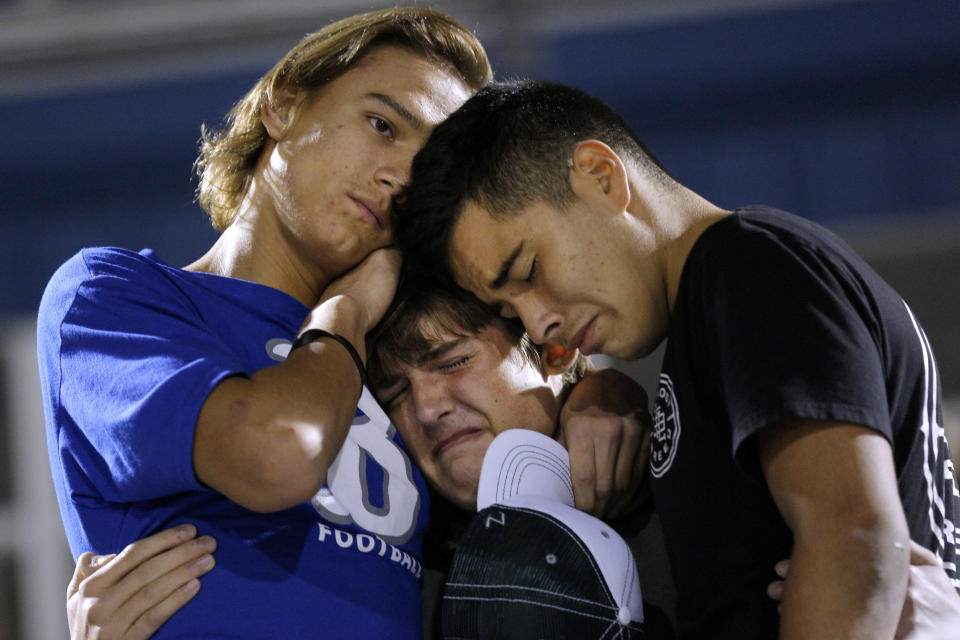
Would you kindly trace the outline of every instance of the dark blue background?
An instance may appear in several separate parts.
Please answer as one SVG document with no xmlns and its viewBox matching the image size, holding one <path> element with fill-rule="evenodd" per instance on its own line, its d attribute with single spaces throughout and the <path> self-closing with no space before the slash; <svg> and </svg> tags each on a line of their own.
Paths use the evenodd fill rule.
<svg viewBox="0 0 960 640">
<path fill-rule="evenodd" d="M 720 206 L 769 203 L 832 225 L 960 210 L 960 3 L 900 1 L 812 5 L 775 11 L 731 13 L 646 25 L 547 33 L 524 45 L 537 54 L 534 75 L 582 87 L 604 99 L 626 116 L 656 156 L 675 177 Z M 192 170 L 201 122 L 215 123 L 273 61 L 265 59 L 262 67 L 209 76 L 0 101 L 0 312 L 34 313 L 45 282 L 58 265 L 82 246 L 112 244 L 136 249 L 149 246 L 174 265 L 198 258 L 217 236 L 194 203 Z M 503 47 L 494 40 L 488 45 L 499 79 L 512 76 Z"/>
</svg>

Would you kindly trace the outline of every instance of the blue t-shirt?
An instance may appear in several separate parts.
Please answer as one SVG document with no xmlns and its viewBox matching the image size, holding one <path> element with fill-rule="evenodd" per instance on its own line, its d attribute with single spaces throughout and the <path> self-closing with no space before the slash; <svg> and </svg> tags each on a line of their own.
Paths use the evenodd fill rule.
<svg viewBox="0 0 960 640">
<path fill-rule="evenodd" d="M 200 533 L 217 539 L 216 569 L 203 578 L 200 593 L 162 628 L 156 637 L 255 638 L 421 638 L 420 546 L 429 511 L 427 487 L 382 410 L 366 389 L 345 444 L 328 473 L 327 486 L 309 503 L 271 514 L 253 513 L 198 482 L 192 469 L 192 444 L 197 415 L 208 394 L 227 376 L 245 376 L 283 361 L 309 309 L 283 292 L 256 283 L 169 267 L 148 250 L 138 253 L 116 248 L 84 249 L 58 269 L 45 290 L 38 319 L 38 350 L 51 469 L 67 536 L 74 557 L 87 550 L 102 553 L 118 552 L 130 542 L 182 522 L 195 523 Z"/>
</svg>

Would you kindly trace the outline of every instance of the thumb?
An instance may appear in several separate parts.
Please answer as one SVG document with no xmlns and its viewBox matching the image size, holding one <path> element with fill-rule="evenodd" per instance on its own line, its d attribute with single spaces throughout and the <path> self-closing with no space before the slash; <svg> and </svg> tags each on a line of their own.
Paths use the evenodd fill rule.
<svg viewBox="0 0 960 640">
<path fill-rule="evenodd" d="M 94 573 L 116 556 L 116 554 L 98 555 L 91 552 L 84 552 L 79 558 L 72 577 L 68 585 L 67 592 L 68 598 L 77 592 L 82 581 Z"/>
<path fill-rule="evenodd" d="M 910 565 L 928 565 L 941 566 L 941 563 L 935 554 L 928 549 L 911 540 L 910 543 Z"/>
</svg>

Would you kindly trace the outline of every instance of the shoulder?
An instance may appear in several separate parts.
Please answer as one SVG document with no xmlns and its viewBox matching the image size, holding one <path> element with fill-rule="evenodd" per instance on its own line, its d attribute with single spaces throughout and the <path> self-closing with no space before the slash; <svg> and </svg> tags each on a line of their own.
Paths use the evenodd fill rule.
<svg viewBox="0 0 960 640">
<path fill-rule="evenodd" d="M 685 262 L 681 282 L 681 291 L 701 299 L 705 292 L 711 292 L 710 299 L 731 289 L 749 288 L 776 275 L 783 270 L 783 262 L 794 262 L 793 257 L 801 240 L 788 228 L 784 229 L 776 210 L 751 208 L 737 210 L 715 222 L 702 232 L 692 248 Z"/>
<path fill-rule="evenodd" d="M 847 279 L 851 273 L 863 271 L 863 262 L 845 242 L 828 229 L 808 219 L 769 207 L 752 206 L 739 209 L 709 227 L 698 240 L 689 258 L 691 272 L 698 268 L 706 279 L 745 279 L 749 281 L 779 281 L 783 286 L 792 278 L 802 281 L 815 280 L 830 282 Z"/>
<path fill-rule="evenodd" d="M 114 247 L 95 247 L 82 250 L 70 260 L 78 259 L 82 263 L 88 278 L 102 277 L 106 276 L 127 279 L 138 279 L 160 274 L 170 268 L 156 257 L 151 250 L 144 250 L 140 252 Z"/>
<path fill-rule="evenodd" d="M 775 208 L 757 206 L 739 208 L 706 229 L 696 243 L 695 248 L 701 252 L 713 256 L 721 255 L 742 256 L 744 251 L 793 250 L 804 247 L 808 248 L 823 243 L 828 231 L 811 221 Z"/>
<path fill-rule="evenodd" d="M 118 314 L 124 303 L 155 305 L 165 298 L 177 297 L 179 292 L 170 279 L 173 270 L 147 251 L 139 252 L 113 247 L 95 247 L 83 249 L 63 263 L 52 276 L 43 293 L 38 315 L 40 330 L 47 326 L 59 326 L 69 315 L 79 313 Z"/>
<path fill-rule="evenodd" d="M 125 249 L 113 247 L 94 247 L 83 249 L 64 262 L 51 277 L 47 289 L 61 290 L 76 289 L 88 282 L 100 277 L 135 278 L 137 274 L 155 272 L 164 265 L 148 251 L 140 253 Z"/>
<path fill-rule="evenodd" d="M 39 311 L 39 320 L 42 325 L 46 319 L 64 315 L 66 311 L 74 302 L 81 287 L 102 272 L 105 264 L 109 263 L 109 257 L 112 253 L 124 251 L 106 247 L 85 248 L 61 264 L 48 281 L 41 299 Z"/>
</svg>

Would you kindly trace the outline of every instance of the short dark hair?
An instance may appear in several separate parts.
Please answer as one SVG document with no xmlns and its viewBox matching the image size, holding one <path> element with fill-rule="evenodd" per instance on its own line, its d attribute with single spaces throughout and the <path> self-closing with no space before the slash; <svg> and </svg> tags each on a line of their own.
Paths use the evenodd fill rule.
<svg viewBox="0 0 960 640">
<path fill-rule="evenodd" d="M 461 337 L 473 336 L 488 326 L 496 324 L 502 327 L 507 335 L 518 342 L 523 357 L 533 366 L 541 366 L 539 348 L 525 332 L 519 321 L 504 319 L 470 293 L 457 287 L 447 287 L 435 282 L 413 282 L 404 278 L 392 303 L 381 321 L 368 336 L 368 355 L 367 370 L 370 388 L 379 388 L 389 383 L 389 372 L 401 363 L 417 365 L 421 356 L 433 348 L 438 336 L 425 333 L 422 320 L 426 318 L 445 331 Z M 564 375 L 565 391 L 580 380 L 590 367 L 589 360 L 580 354 L 577 362 Z"/>
<path fill-rule="evenodd" d="M 465 205 L 471 201 L 495 216 L 505 217 L 540 201 L 565 209 L 575 198 L 570 186 L 568 161 L 577 143 L 596 138 L 628 158 L 642 170 L 664 181 L 670 178 L 621 116 L 600 100 L 575 88 L 541 81 L 516 81 L 489 85 L 478 92 L 438 126 L 413 161 L 410 183 L 394 204 L 394 240 L 409 261 L 411 270 L 435 277 L 439 273 L 449 274 L 449 254 L 452 230 Z"/>
</svg>

